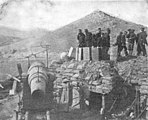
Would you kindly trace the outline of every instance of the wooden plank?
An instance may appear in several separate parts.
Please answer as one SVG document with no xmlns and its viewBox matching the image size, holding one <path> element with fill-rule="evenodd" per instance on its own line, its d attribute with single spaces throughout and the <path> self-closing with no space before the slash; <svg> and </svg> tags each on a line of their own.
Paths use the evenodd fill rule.
<svg viewBox="0 0 148 120">
<path fill-rule="evenodd" d="M 89 60 L 90 58 L 89 51 L 89 47 L 84 47 L 83 50 L 83 56 L 84 60 Z"/>
<path fill-rule="evenodd" d="M 98 54 L 99 56 L 98 52 L 98 48 L 92 48 L 92 58 L 94 61 L 98 61 Z"/>
<path fill-rule="evenodd" d="M 75 57 L 76 55 L 76 48 L 71 47 L 68 54 L 69 57 Z"/>
<path fill-rule="evenodd" d="M 20 63 L 18 63 L 17 66 L 20 78 L 22 75 L 22 68 Z"/>
<path fill-rule="evenodd" d="M 81 61 L 82 51 L 80 51 L 84 48 L 79 48 L 78 61 Z"/>
</svg>

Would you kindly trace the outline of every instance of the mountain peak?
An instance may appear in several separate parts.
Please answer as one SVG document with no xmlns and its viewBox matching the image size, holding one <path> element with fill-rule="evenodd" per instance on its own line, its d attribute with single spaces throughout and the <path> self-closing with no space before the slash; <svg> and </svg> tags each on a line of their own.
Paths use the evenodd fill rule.
<svg viewBox="0 0 148 120">
<path fill-rule="evenodd" d="M 58 49 L 58 50 L 62 50 L 62 51 L 70 48 L 71 46 L 76 47 L 77 43 L 76 41 L 77 41 L 76 37 L 78 32 L 78 29 L 82 29 L 84 32 L 84 29 L 87 29 L 94 34 L 96 33 L 98 28 L 102 28 L 102 30 L 106 30 L 106 28 L 110 28 L 111 30 L 111 42 L 115 42 L 116 38 L 119 33 L 119 31 L 125 31 L 129 29 L 129 28 L 134 29 L 135 29 L 135 33 L 138 33 L 142 25 L 137 24 L 127 21 L 121 19 L 117 17 L 111 15 L 99 10 L 96 10 L 90 14 L 72 23 L 61 28 L 56 30 L 49 35 L 45 36 L 44 39 L 45 40 L 49 41 L 49 39 L 53 41 L 49 43 L 54 43 L 53 46 L 54 46 L 53 49 L 55 49 L 55 46 L 59 46 Z"/>
</svg>

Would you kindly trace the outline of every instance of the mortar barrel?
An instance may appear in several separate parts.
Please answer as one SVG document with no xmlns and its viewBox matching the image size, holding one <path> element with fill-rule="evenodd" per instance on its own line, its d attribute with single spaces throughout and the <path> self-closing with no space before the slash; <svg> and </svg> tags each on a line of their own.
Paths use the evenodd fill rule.
<svg viewBox="0 0 148 120">
<path fill-rule="evenodd" d="M 38 65 L 32 66 L 32 64 L 28 71 L 28 83 L 30 87 L 32 97 L 35 98 L 41 98 L 45 95 L 46 89 L 46 84 L 48 79 L 47 72 L 44 66 Z"/>
<path fill-rule="evenodd" d="M 41 62 L 35 62 L 33 63 L 32 63 L 28 70 L 28 74 L 30 74 L 30 71 L 35 67 L 41 67 L 45 69 L 45 64 Z"/>
</svg>

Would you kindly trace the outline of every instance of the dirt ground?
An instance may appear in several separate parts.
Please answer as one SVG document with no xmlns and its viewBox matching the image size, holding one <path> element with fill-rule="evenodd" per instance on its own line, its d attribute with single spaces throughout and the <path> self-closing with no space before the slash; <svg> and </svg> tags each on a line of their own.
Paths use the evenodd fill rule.
<svg viewBox="0 0 148 120">
<path fill-rule="evenodd" d="M 83 116 L 85 112 L 82 111 L 78 109 L 72 110 L 68 111 L 70 112 L 62 111 L 62 109 L 55 112 L 56 111 L 53 111 L 51 113 L 51 120 L 97 120 L 101 117 L 100 116 L 99 114 L 93 114 L 90 116 Z M 19 100 L 19 98 L 17 94 L 16 96 L 10 97 L 7 98 L 0 101 L 1 105 L 0 103 L 0 120 L 16 120 L 16 116 L 14 110 L 15 110 L 19 109 L 17 108 L 17 104 Z M 30 120 L 44 120 L 45 114 L 46 113 L 32 113 L 33 116 L 32 116 Z"/>
</svg>

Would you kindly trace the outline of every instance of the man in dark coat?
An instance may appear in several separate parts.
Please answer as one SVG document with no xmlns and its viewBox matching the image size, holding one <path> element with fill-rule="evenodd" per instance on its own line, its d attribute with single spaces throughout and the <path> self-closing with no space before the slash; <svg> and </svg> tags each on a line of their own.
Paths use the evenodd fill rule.
<svg viewBox="0 0 148 120">
<path fill-rule="evenodd" d="M 111 31 L 108 27 L 107 29 L 107 33 L 105 33 L 106 42 L 107 52 L 108 52 L 110 45 L 110 35 Z"/>
<path fill-rule="evenodd" d="M 118 48 L 118 57 L 122 56 L 121 55 L 122 46 L 122 42 L 123 32 L 120 32 L 120 33 L 117 37 L 116 43 L 112 46 L 116 46 L 117 44 Z"/>
<path fill-rule="evenodd" d="M 79 32 L 77 36 L 78 43 L 79 45 L 77 46 L 81 47 L 85 47 L 85 34 L 81 31 L 83 30 L 79 29 Z"/>
<path fill-rule="evenodd" d="M 136 34 L 133 32 L 136 30 L 132 29 L 127 30 L 129 31 L 129 34 L 127 35 L 128 41 L 128 45 L 129 55 L 131 56 L 133 52 L 134 44 L 136 40 Z"/>
<path fill-rule="evenodd" d="M 139 50 L 140 53 L 137 54 L 139 55 L 141 52 L 141 51 L 142 51 L 143 52 L 143 56 L 146 56 L 147 55 L 146 51 L 145 44 L 148 45 L 146 38 L 147 38 L 147 34 L 145 30 L 144 32 L 144 28 L 141 28 L 141 31 L 138 35 L 138 44 L 140 48 L 140 50 L 141 50 L 140 52 Z"/>
<path fill-rule="evenodd" d="M 91 47 L 92 45 L 92 33 L 87 30 L 89 29 L 85 29 L 85 39 L 86 45 L 87 47 Z"/>
<path fill-rule="evenodd" d="M 101 36 L 101 32 L 102 34 L 101 28 L 98 28 L 98 33 L 96 34 L 96 38 L 102 37 Z"/>
<path fill-rule="evenodd" d="M 107 41 L 105 35 L 105 33 L 102 33 L 100 40 L 101 40 L 101 48 L 102 46 L 101 52 L 102 56 L 102 60 L 106 60 L 107 53 L 107 49 L 106 44 L 107 46 Z"/>
<path fill-rule="evenodd" d="M 104 33 L 101 33 L 101 36 L 97 38 L 97 42 L 98 50 L 98 59 L 99 61 L 102 60 L 102 56 L 103 58 L 102 54 L 103 56 L 102 51 L 103 47 L 102 43 L 104 39 L 104 44 L 105 44 L 105 40 Z M 105 46 L 106 45 L 104 45 L 104 46 Z"/>
<path fill-rule="evenodd" d="M 126 44 L 126 38 L 127 32 L 125 30 L 121 38 L 121 49 L 120 53 L 124 48 L 124 52 L 127 57 L 128 55 Z"/>
<path fill-rule="evenodd" d="M 102 39 L 101 35 L 102 37 L 102 32 L 101 28 L 98 28 L 98 33 L 96 35 L 97 42 L 98 50 L 98 59 L 99 61 L 102 60 Z"/>
<path fill-rule="evenodd" d="M 97 47 L 97 38 L 95 34 L 93 34 L 92 37 L 93 46 L 96 47 Z"/>
<path fill-rule="evenodd" d="M 107 28 L 107 32 L 102 35 L 102 48 L 103 46 L 102 51 L 103 55 L 103 59 L 108 60 L 109 58 L 108 51 L 110 47 L 110 32 L 111 32 L 109 28 Z"/>
<path fill-rule="evenodd" d="M 139 35 L 140 33 L 139 34 L 138 32 L 136 41 L 137 47 L 137 55 L 138 57 L 141 53 L 141 48 L 139 43 L 138 42 Z"/>
<path fill-rule="evenodd" d="M 91 50 L 92 44 L 92 33 L 87 30 L 89 29 L 85 29 L 85 42 L 87 47 L 89 47 L 89 54 L 90 58 L 89 58 L 91 62 L 92 58 L 92 48 Z"/>
</svg>

